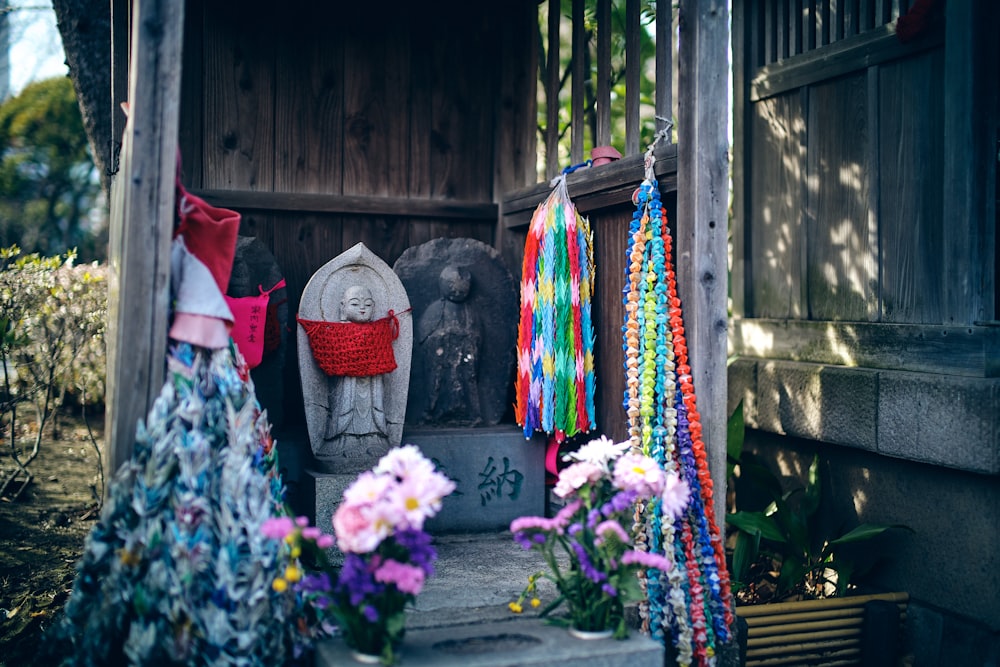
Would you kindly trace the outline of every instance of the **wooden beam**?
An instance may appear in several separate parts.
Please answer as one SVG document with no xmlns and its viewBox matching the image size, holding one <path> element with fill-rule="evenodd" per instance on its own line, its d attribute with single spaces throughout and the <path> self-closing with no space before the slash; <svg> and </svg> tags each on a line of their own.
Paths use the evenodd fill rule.
<svg viewBox="0 0 1000 667">
<path fill-rule="evenodd" d="M 1000 346 L 1000 326 L 955 326 L 790 320 L 736 317 L 731 322 L 732 353 L 737 355 L 875 369 L 887 369 L 986 378 L 1000 376 L 1000 361 L 995 352 Z"/>
<path fill-rule="evenodd" d="M 190 191 L 215 206 L 240 210 L 267 210 L 272 211 L 364 215 L 470 219 L 493 222 L 497 220 L 498 204 L 491 202 L 444 200 L 366 195 L 338 195 L 309 193 L 203 189 Z"/>
<path fill-rule="evenodd" d="M 106 402 L 106 470 L 112 473 L 132 455 L 138 420 L 144 419 L 163 385 L 170 277 L 169 257 L 175 206 L 175 190 L 184 4 L 165 0 L 135 0 L 132 13 L 129 99 L 131 111 L 124 135 L 120 174 L 113 185 L 110 227 L 108 364 Z"/>
<path fill-rule="evenodd" d="M 632 155 L 596 169 L 581 169 L 566 176 L 568 191 L 578 211 L 585 215 L 590 211 L 631 202 L 631 197 L 636 188 L 637 175 L 644 173 L 644 155 Z M 552 192 L 552 187 L 545 182 L 508 194 L 502 203 L 503 224 L 510 229 L 527 225 L 534 210 Z M 654 151 L 654 170 L 662 193 L 672 192 L 677 190 L 677 144 L 665 145 L 661 144 Z"/>
<path fill-rule="evenodd" d="M 704 440 L 714 487 L 715 518 L 721 532 L 724 526 L 726 487 L 727 356 L 728 224 L 728 72 L 729 20 L 728 3 L 722 0 L 680 0 L 680 89 L 686 91 L 680 100 L 678 126 L 677 286 L 683 306 L 692 373 L 703 430 Z"/>
</svg>

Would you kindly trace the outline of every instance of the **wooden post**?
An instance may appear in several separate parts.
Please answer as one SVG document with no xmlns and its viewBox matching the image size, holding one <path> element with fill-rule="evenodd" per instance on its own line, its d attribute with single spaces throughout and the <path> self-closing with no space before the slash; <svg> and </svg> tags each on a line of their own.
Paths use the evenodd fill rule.
<svg viewBox="0 0 1000 667">
<path fill-rule="evenodd" d="M 722 529 L 725 517 L 727 384 L 726 366 L 728 321 L 727 316 L 728 102 L 728 58 L 729 20 L 727 3 L 719 0 L 682 0 L 680 4 L 680 91 L 678 118 L 678 146 L 677 283 L 683 309 L 693 378 L 713 483 L 716 520 Z"/>
<path fill-rule="evenodd" d="M 170 271 L 169 259 L 174 213 L 174 175 L 176 170 L 183 22 L 183 4 L 166 0 L 137 0 L 133 3 L 129 87 L 130 119 L 125 129 L 119 174 L 112 186 L 109 262 L 109 319 L 105 438 L 105 470 L 112 473 L 131 456 L 138 421 L 145 418 L 164 381 Z"/>
</svg>

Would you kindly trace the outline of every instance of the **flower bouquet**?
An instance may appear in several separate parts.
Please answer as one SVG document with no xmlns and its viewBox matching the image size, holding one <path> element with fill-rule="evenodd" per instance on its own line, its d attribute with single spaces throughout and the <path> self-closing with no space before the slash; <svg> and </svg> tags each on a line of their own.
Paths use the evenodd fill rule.
<svg viewBox="0 0 1000 667">
<path fill-rule="evenodd" d="M 624 604 L 640 600 L 642 595 L 638 572 L 648 569 L 670 570 L 671 563 L 663 556 L 636 549 L 630 536 L 636 502 L 653 499 L 659 502 L 665 515 L 678 515 L 688 503 L 688 486 L 676 473 L 662 471 L 651 457 L 628 451 L 629 442 L 617 444 L 603 435 L 563 458 L 572 463 L 560 473 L 553 493 L 567 502 L 554 517 L 519 517 L 512 522 L 510 528 L 515 540 L 526 549 L 535 549 L 541 553 L 550 571 L 533 574 L 517 601 L 510 603 L 510 610 L 520 614 L 529 595 L 534 608 L 541 604 L 535 592 L 538 578 L 545 577 L 554 582 L 559 594 L 540 614 L 544 617 L 565 602 L 569 617 L 552 621 L 567 625 L 576 633 L 606 632 L 621 640 L 627 636 L 624 614 Z"/>
<path fill-rule="evenodd" d="M 291 588 L 298 594 L 307 610 L 301 624 L 318 630 L 314 634 L 328 633 L 331 620 L 338 626 L 345 642 L 359 660 L 370 659 L 388 665 L 395 662 L 396 652 L 404 636 L 406 606 L 414 602 L 427 577 L 431 576 L 437 555 L 429 535 L 423 530 L 424 522 L 440 510 L 443 498 L 455 490 L 455 483 L 436 470 L 415 445 L 406 445 L 389 451 L 373 470 L 362 473 L 345 491 L 332 521 L 337 546 L 344 552 L 345 560 L 335 580 L 320 544 L 331 546 L 334 539 L 313 528 L 288 520 L 275 519 L 271 535 L 287 540 L 295 557 L 314 559 L 315 574 L 306 574 L 293 566 L 273 584 L 280 589 Z"/>
</svg>

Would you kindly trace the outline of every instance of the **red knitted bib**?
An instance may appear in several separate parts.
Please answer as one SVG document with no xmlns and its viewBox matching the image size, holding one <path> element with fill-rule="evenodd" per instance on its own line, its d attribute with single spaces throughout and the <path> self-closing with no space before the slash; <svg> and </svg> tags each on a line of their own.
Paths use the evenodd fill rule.
<svg viewBox="0 0 1000 667">
<path fill-rule="evenodd" d="M 399 322 L 391 309 L 387 317 L 371 322 L 333 322 L 305 320 L 297 316 L 297 320 L 308 336 L 311 350 L 318 366 L 329 376 L 369 376 L 388 373 L 396 369 L 397 365 L 394 357 L 392 342 L 399 336 Z"/>
</svg>

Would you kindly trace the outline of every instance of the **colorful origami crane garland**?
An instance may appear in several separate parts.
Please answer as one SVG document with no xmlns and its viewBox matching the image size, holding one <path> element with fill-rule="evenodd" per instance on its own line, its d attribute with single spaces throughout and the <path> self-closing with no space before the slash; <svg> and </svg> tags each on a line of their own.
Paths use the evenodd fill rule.
<svg viewBox="0 0 1000 667">
<path fill-rule="evenodd" d="M 533 214 L 526 241 L 522 272 L 515 415 L 527 439 L 536 430 L 562 438 L 595 429 L 595 411 L 594 334 L 591 316 L 591 298 L 594 286 L 594 272 L 592 236 L 588 220 L 580 216 L 568 196 L 565 173 L 555 179 L 553 191 Z"/>
<path fill-rule="evenodd" d="M 730 639 L 733 611 L 724 547 L 713 513 L 712 486 L 688 358 L 680 300 L 677 295 L 672 256 L 672 241 L 654 173 L 651 148 L 647 154 L 645 179 L 634 196 L 636 206 L 629 232 L 627 282 L 623 291 L 625 318 L 623 329 L 626 381 L 624 401 L 632 448 L 654 458 L 665 470 L 678 472 L 691 489 L 691 499 L 685 512 L 675 520 L 666 520 L 656 499 L 636 509 L 636 531 L 648 550 L 672 559 L 674 567 L 666 574 L 650 569 L 644 582 L 648 601 L 640 608 L 644 629 L 660 640 L 669 635 L 677 651 L 677 664 L 714 665 L 715 646 Z"/>
</svg>

